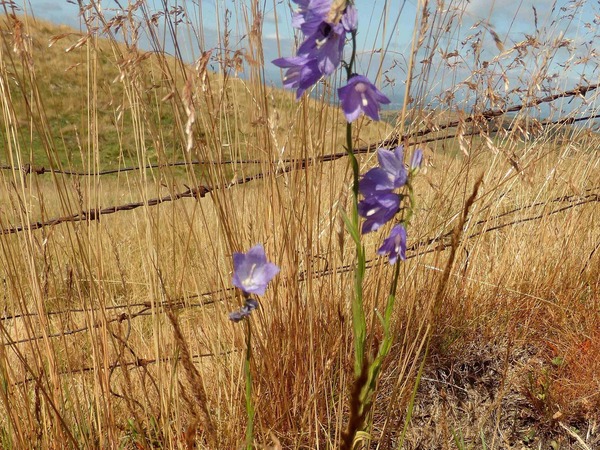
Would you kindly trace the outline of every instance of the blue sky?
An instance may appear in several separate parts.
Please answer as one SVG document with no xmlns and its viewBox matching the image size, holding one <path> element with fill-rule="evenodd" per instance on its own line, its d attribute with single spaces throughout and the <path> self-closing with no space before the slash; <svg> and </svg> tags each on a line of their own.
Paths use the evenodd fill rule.
<svg viewBox="0 0 600 450">
<path fill-rule="evenodd" d="M 503 1 L 485 0 L 445 2 L 447 10 L 430 11 L 429 26 L 447 28 L 436 42 L 425 41 L 424 48 L 417 59 L 416 74 L 422 77 L 429 73 L 428 89 L 431 96 L 452 87 L 459 96 L 469 94 L 459 83 L 466 80 L 477 67 L 472 46 L 476 43 L 482 47 L 481 59 L 492 61 L 496 71 L 494 89 L 504 83 L 508 88 L 526 83 L 547 65 L 547 72 L 554 73 L 557 87 L 569 88 L 582 83 L 582 75 L 591 83 L 598 82 L 598 56 L 594 54 L 600 21 L 598 1 L 534 0 Z M 359 71 L 372 78 L 379 74 L 380 64 L 384 75 L 380 80 L 382 89 L 397 105 L 403 95 L 407 62 L 414 25 L 417 0 L 355 0 L 359 14 Z M 233 49 L 245 49 L 248 44 L 244 15 L 251 0 L 165 0 L 170 9 L 178 6 L 186 9 L 191 26 L 179 26 L 178 38 L 184 59 L 191 63 L 199 57 L 200 51 L 218 47 L 222 39 L 226 11 L 230 11 L 230 44 Z M 294 32 L 290 25 L 291 3 L 287 0 L 262 0 L 261 5 L 264 17 L 262 39 L 266 61 L 293 54 Z M 22 8 L 38 17 L 79 29 L 81 25 L 76 2 L 72 0 L 16 0 Z M 504 55 L 494 40 L 494 32 L 503 44 L 503 49 L 509 49 L 535 35 L 546 44 L 563 40 L 569 44 L 554 54 L 550 60 L 544 60 L 543 50 L 527 45 L 520 65 L 514 63 L 516 51 Z M 100 3 L 107 16 L 114 15 L 119 5 L 127 6 L 127 0 L 104 0 Z M 275 85 L 281 85 L 281 71 L 267 62 L 265 70 L 268 80 Z M 148 11 L 162 11 L 163 0 L 146 0 Z M 584 59 L 593 55 L 592 62 L 573 64 L 574 58 Z M 166 38 L 165 49 L 171 53 L 174 47 Z M 457 57 L 444 60 L 444 56 L 456 51 Z M 140 45 L 149 47 L 148 42 L 142 39 Z M 430 2 L 430 9 L 435 8 L 438 2 Z"/>
</svg>

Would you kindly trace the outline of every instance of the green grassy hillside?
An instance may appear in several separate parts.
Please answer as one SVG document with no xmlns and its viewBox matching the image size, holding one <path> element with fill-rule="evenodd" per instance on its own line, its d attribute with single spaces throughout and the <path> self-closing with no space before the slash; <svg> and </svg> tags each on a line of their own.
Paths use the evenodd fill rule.
<svg viewBox="0 0 600 450">
<path fill-rule="evenodd" d="M 16 118 L 23 164 L 75 170 L 90 168 L 104 170 L 126 165 L 185 160 L 183 136 L 187 116 L 185 108 L 185 84 L 188 79 L 196 88 L 202 83 L 204 96 L 192 99 L 197 115 L 194 125 L 195 146 L 211 145 L 211 139 L 225 127 L 228 139 L 221 156 L 230 157 L 227 148 L 231 142 L 241 142 L 248 146 L 256 145 L 262 125 L 259 101 L 251 94 L 248 84 L 253 82 L 230 76 L 217 75 L 203 68 L 188 65 L 167 54 L 144 51 L 135 46 L 117 42 L 111 34 L 94 35 L 28 17 L 0 16 L 0 28 L 2 35 L 2 70 L 9 83 L 10 105 Z M 269 89 L 265 106 L 272 108 L 274 123 L 269 124 L 273 136 L 289 134 L 289 128 L 275 119 L 296 114 L 297 106 L 291 93 Z M 363 127 L 361 138 L 380 138 L 391 128 L 381 124 Z M 144 161 L 140 161 L 138 149 L 144 147 Z M 2 164 L 10 164 L 10 156 L 2 156 Z M 308 105 L 311 110 L 323 109 L 317 105 Z"/>
</svg>

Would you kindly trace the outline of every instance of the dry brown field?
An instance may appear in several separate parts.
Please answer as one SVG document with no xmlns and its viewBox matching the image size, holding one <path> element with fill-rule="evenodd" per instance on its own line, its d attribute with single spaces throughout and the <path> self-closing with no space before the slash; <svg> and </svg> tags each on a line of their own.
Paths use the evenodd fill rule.
<svg viewBox="0 0 600 450">
<path fill-rule="evenodd" d="M 146 7 L 131 5 L 128 14 L 107 17 L 92 8 L 82 32 L 54 25 L 27 15 L 0 15 L 0 448 L 243 448 L 245 436 L 245 326 L 228 321 L 228 313 L 240 306 L 243 297 L 232 287 L 232 254 L 262 242 L 270 259 L 281 268 L 253 317 L 252 365 L 255 448 L 338 449 L 347 424 L 354 380 L 351 309 L 355 249 L 340 214 L 350 208 L 352 172 L 344 150 L 345 121 L 332 99 L 336 80 L 321 83 L 318 95 L 295 102 L 293 94 L 274 88 L 263 79 L 262 49 L 251 7 L 246 26 L 253 37 L 244 53 L 225 50 L 200 55 L 193 65 L 160 51 L 161 39 L 153 38 L 154 51 L 141 50 L 136 35 L 149 24 Z M 474 107 L 447 96 L 448 104 L 431 109 L 421 100 L 432 82 L 424 72 L 411 83 L 414 102 L 376 122 L 361 117 L 352 128 L 362 173 L 375 165 L 377 147 L 399 139 L 408 151 L 425 149 L 425 162 L 415 182 L 416 210 L 408 231 L 407 260 L 402 263 L 392 324 L 394 343 L 381 372 L 366 429 L 357 435 L 355 449 L 600 449 L 600 144 L 597 84 L 580 79 L 577 89 L 558 85 L 549 93 L 541 89 L 547 74 L 542 70 L 515 96 L 485 82 L 494 61 L 471 76 L 469 88 L 478 95 Z M 368 355 L 374 355 L 383 335 L 380 319 L 393 271 L 376 252 L 384 233 L 363 236 L 367 260 L 364 288 Z M 431 4 L 426 15 L 420 10 L 413 57 L 423 45 L 422 36 L 443 37 L 445 16 Z M 538 39 L 497 57 L 512 60 L 524 48 L 551 56 L 563 46 L 540 33 Z M 537 107 L 584 98 L 570 113 L 551 112 L 542 118 Z M 444 58 L 435 73 L 454 74 Z M 209 57 L 220 70 L 210 71 Z"/>
</svg>

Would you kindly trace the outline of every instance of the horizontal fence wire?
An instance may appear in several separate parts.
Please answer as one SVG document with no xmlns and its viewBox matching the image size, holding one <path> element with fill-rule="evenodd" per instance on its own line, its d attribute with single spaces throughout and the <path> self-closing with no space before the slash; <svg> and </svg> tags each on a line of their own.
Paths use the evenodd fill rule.
<svg viewBox="0 0 600 450">
<path fill-rule="evenodd" d="M 268 164 L 300 164 L 309 165 L 319 162 L 331 162 L 349 155 L 344 151 L 311 158 L 285 158 L 269 161 L 258 159 L 248 159 L 213 161 L 205 160 L 181 161 L 133 166 L 90 172 L 49 168 L 27 164 L 22 166 L 0 165 L 0 170 L 13 171 L 21 171 L 26 175 L 35 173 L 36 175 L 53 174 L 59 174 L 85 177 L 111 175 L 127 172 L 170 167 L 185 167 L 214 165 L 253 164 L 259 165 Z M 410 146 L 440 141 L 458 137 L 458 134 L 451 134 L 429 138 L 414 140 L 416 136 L 422 137 L 434 132 L 453 127 L 448 124 L 442 124 L 438 130 L 428 129 L 399 137 L 397 136 L 371 144 L 354 149 L 354 154 L 365 154 L 382 147 L 388 147 L 402 143 Z M 566 125 L 593 120 L 600 118 L 600 113 L 585 116 L 561 118 L 563 119 L 540 121 L 537 125 L 542 128 L 558 125 Z M 517 128 L 516 126 L 508 125 L 502 127 L 498 127 L 485 131 L 490 134 L 495 134 L 501 132 L 510 132 Z M 483 134 L 483 129 L 460 133 L 465 137 Z M 490 116 L 489 120 L 495 118 Z"/>
<path fill-rule="evenodd" d="M 151 358 L 137 358 L 133 361 L 123 362 L 115 362 L 107 366 L 107 369 L 111 372 L 118 368 L 136 369 L 137 368 L 145 368 L 150 365 L 155 364 L 159 362 L 166 363 L 178 361 L 180 357 L 178 356 L 172 356 L 174 357 Z M 58 370 L 57 375 L 61 376 L 68 375 L 84 374 L 98 370 L 98 366 L 84 366 L 79 368 Z M 204 358 L 218 356 L 222 356 L 238 352 L 240 350 L 229 350 L 217 354 L 212 353 L 193 354 L 189 357 L 193 360 L 198 360 Z M 38 379 L 30 376 L 11 384 L 11 386 L 17 386 L 26 384 L 32 382 L 38 382 Z"/>
<path fill-rule="evenodd" d="M 481 121 L 487 122 L 504 115 L 543 104 L 552 102 L 558 99 L 578 96 L 583 97 L 589 92 L 597 90 L 600 84 L 580 85 L 573 89 L 564 91 L 505 108 L 491 109 L 443 124 L 429 127 L 401 136 L 397 136 L 355 149 L 356 154 L 366 153 L 380 147 L 387 147 L 401 143 L 412 145 L 438 141 L 456 137 L 455 135 L 436 137 L 425 140 L 410 141 L 430 134 L 457 127 L 462 124 L 474 123 Z M 329 162 L 347 156 L 347 152 L 340 152 L 314 158 L 302 159 L 291 158 L 268 161 L 257 159 L 227 160 L 220 161 L 202 160 L 182 161 L 123 167 L 92 172 L 88 172 L 64 169 L 49 168 L 28 164 L 18 167 L 7 165 L 0 165 L 0 170 L 21 171 L 27 174 L 34 173 L 40 175 L 52 173 L 76 176 L 101 176 L 150 169 L 158 169 L 168 167 L 178 167 L 212 165 L 250 164 L 311 164 L 317 162 Z M 537 125 L 544 127 L 555 125 L 573 124 L 579 122 L 592 120 L 600 118 L 600 114 L 593 114 L 588 116 L 563 118 L 556 120 L 550 120 L 540 121 Z M 511 132 L 515 127 L 509 125 L 487 131 L 492 134 L 502 131 Z M 465 136 L 483 134 L 482 129 L 461 134 Z"/>
<path fill-rule="evenodd" d="M 344 151 L 313 158 L 301 159 L 288 159 L 275 161 L 270 164 L 288 164 L 283 167 L 249 176 L 240 178 L 232 182 L 219 186 L 200 186 L 189 188 L 185 191 L 147 200 L 84 211 L 43 221 L 32 222 L 0 229 L 0 235 L 13 234 L 25 231 L 35 230 L 68 222 L 92 221 L 99 220 L 100 216 L 125 211 L 129 211 L 145 206 L 150 207 L 187 198 L 202 198 L 212 191 L 226 189 L 253 181 L 262 179 L 270 175 L 276 176 L 296 170 L 300 170 L 318 163 L 334 161 L 347 156 L 348 152 Z M 458 120 L 448 123 L 418 131 L 403 137 L 398 136 L 356 149 L 355 154 L 367 153 L 381 147 L 387 147 L 404 143 L 408 145 L 416 145 L 458 137 L 458 134 L 441 136 L 413 141 L 418 137 L 423 137 L 431 133 L 458 126 L 462 122 Z M 596 90 L 600 84 L 576 87 L 577 88 L 502 109 L 488 110 L 476 115 L 472 115 L 465 118 L 462 123 L 475 122 L 477 117 L 489 121 L 502 115 L 565 97 L 582 96 L 589 92 Z M 60 173 L 74 175 L 94 175 L 136 170 L 141 167 L 129 167 L 96 173 L 83 173 L 68 171 L 49 170 L 42 167 L 37 169 L 28 165 L 21 168 L 27 173 Z M 539 126 L 546 126 L 575 123 L 600 118 L 600 113 L 577 118 L 564 118 L 552 121 L 540 122 Z M 196 164 L 219 164 L 215 162 L 203 161 L 193 161 L 191 162 L 178 162 L 159 165 L 153 165 L 141 166 L 148 168 L 157 168 L 169 166 L 180 166 Z M 222 163 L 240 163 L 267 164 L 263 160 L 242 160 L 240 161 L 227 161 Z M 512 131 L 514 126 L 496 128 L 486 132 Z M 459 134 L 463 136 L 478 135 L 483 133 L 482 129 Z M 7 166 L 1 166 L 5 169 L 13 167 Z"/>
<path fill-rule="evenodd" d="M 585 196 L 569 195 L 559 197 L 548 202 L 538 202 L 500 214 L 489 219 L 477 221 L 476 225 L 481 225 L 516 212 L 551 203 L 570 201 L 574 203 L 547 212 L 528 217 L 507 222 L 469 234 L 466 239 L 473 239 L 486 233 L 499 230 L 503 228 L 536 220 L 553 215 L 593 202 L 600 202 L 600 193 L 591 193 Z M 407 249 L 407 259 L 437 251 L 443 251 L 452 245 L 449 241 L 453 231 L 438 237 L 420 241 Z M 114 362 L 110 364 L 108 368 L 111 375 L 118 367 L 126 370 L 139 369 L 147 370 L 147 366 L 159 362 L 168 362 L 176 360 L 180 357 L 147 358 L 139 358 L 131 347 L 125 344 L 134 357 L 133 361 L 123 361 L 122 355 Z M 113 323 L 129 322 L 133 319 L 148 314 L 152 307 L 150 302 L 137 304 L 143 307 L 133 314 L 127 313 L 120 313 L 111 319 L 103 321 L 102 325 L 94 324 L 93 329 Z M 62 337 L 89 331 L 91 327 L 87 326 L 78 329 L 42 336 L 36 336 L 15 341 L 7 340 L 3 345 L 12 345 L 50 338 Z M 89 365 L 72 369 L 63 369 L 58 372 L 59 376 L 91 373 L 98 368 Z M 184 299 L 164 302 L 155 305 L 164 308 L 177 308 L 181 309 L 194 306 L 186 303 Z M 335 272 L 340 273 L 347 272 L 353 268 L 349 264 L 330 271 L 323 271 L 317 272 L 312 276 L 320 277 L 329 275 Z M 217 354 L 207 353 L 191 355 L 192 359 L 220 356 L 239 352 L 239 349 L 232 349 Z M 10 385 L 17 386 L 39 381 L 37 377 L 31 376 Z M 224 290 L 211 292 L 197 295 L 197 297 L 205 296 L 219 292 L 232 291 L 233 287 Z M 427 246 L 440 242 L 437 246 L 420 252 L 420 247 Z M 62 313 L 75 311 L 80 312 L 92 312 L 93 310 L 78 309 L 62 311 Z M 367 260 L 366 268 L 371 268 L 376 260 Z M 120 307 L 130 309 L 135 305 L 124 305 Z M 104 309 L 118 309 L 118 305 Z M 0 324 L 6 335 L 8 331 Z M 590 256 L 591 257 L 598 247 L 596 247 Z M 13 318 L 26 316 L 20 315 Z M 26 315 L 34 315 L 32 312 Z M 4 316 L 1 320 L 7 320 Z M 203 305 L 208 303 L 199 303 Z"/>
<path fill-rule="evenodd" d="M 27 174 L 39 174 L 53 173 L 77 176 L 87 176 L 106 175 L 153 168 L 216 164 L 287 164 L 286 166 L 245 177 L 220 186 L 200 186 L 181 192 L 149 200 L 90 210 L 44 221 L 0 229 L 0 235 L 12 234 L 27 230 L 34 230 L 67 222 L 91 221 L 99 220 L 100 216 L 123 211 L 130 211 L 143 206 L 153 206 L 186 198 L 201 198 L 218 189 L 227 189 L 272 175 L 278 175 L 307 167 L 317 163 L 333 161 L 347 156 L 346 151 L 307 159 L 290 159 L 267 162 L 261 160 L 211 161 L 194 161 L 118 168 L 93 173 L 51 169 L 26 165 L 16 169 L 11 166 L 0 166 L 0 170 L 21 170 Z M 114 316 L 92 324 L 55 333 L 32 336 L 14 341 L 7 336 L 2 345 L 12 346 L 45 339 L 65 337 L 87 332 L 111 324 L 118 324 L 149 315 L 156 310 L 173 310 L 200 307 L 224 301 L 234 289 L 226 288 L 187 296 L 175 300 L 159 302 L 142 302 L 123 305 L 113 305 L 100 308 L 75 308 L 44 312 L 46 316 L 116 311 Z M 600 201 L 600 186 L 583 191 L 581 195 L 569 194 L 546 201 L 540 201 L 504 212 L 487 219 L 478 220 L 474 225 L 482 228 L 467 235 L 466 239 L 473 239 L 484 234 L 551 216 L 591 203 Z M 425 138 L 429 134 L 456 127 L 465 123 L 489 122 L 497 117 L 565 97 L 584 96 L 589 92 L 597 89 L 600 84 L 584 86 L 502 109 L 487 111 L 441 125 L 426 128 L 404 136 L 398 136 L 356 149 L 356 154 L 368 153 L 380 147 L 388 147 L 403 143 L 407 145 L 416 145 L 454 138 L 460 134 Z M 445 250 L 451 246 L 452 230 L 439 236 L 423 239 L 407 248 L 407 259 Z M 142 368 L 161 361 L 168 362 L 171 358 L 145 359 L 136 357 L 134 361 L 125 362 L 119 359 L 109 366 L 111 372 L 119 367 L 129 369 Z M 572 117 L 549 121 L 542 121 L 537 124 L 542 127 L 575 123 L 600 118 L 600 113 L 581 117 Z M 526 217 L 510 220 L 511 215 L 538 207 L 565 203 L 566 205 Z M 335 268 L 312 272 L 309 276 L 318 278 L 352 271 L 352 265 L 344 265 Z M 0 323 L 9 320 L 21 319 L 38 316 L 38 312 L 25 312 L 9 315 L 5 313 L 0 319 Z M 59 375 L 82 374 L 94 371 L 93 367 L 60 370 Z M 488 133 L 508 132 L 517 127 L 510 125 L 484 131 Z M 478 135 L 485 132 L 480 129 L 461 133 L 461 136 Z M 373 267 L 380 258 L 376 257 L 367 261 L 367 268 Z M 192 355 L 194 359 L 215 356 L 211 353 Z M 36 378 L 31 377 L 17 382 L 21 384 L 35 382 Z M 487 227 L 486 225 L 502 219 L 509 219 L 502 223 Z M 308 275 L 302 271 L 299 275 L 299 281 L 305 281 Z M 193 299 L 203 299 L 196 302 L 189 302 Z M 231 353 L 237 350 L 230 350 L 225 353 Z"/>
<path fill-rule="evenodd" d="M 122 305 L 114 305 L 101 308 L 79 308 L 45 312 L 48 316 L 52 315 L 95 312 L 126 309 L 130 310 L 138 308 L 135 312 L 119 312 L 111 318 L 92 325 L 50 334 L 39 335 L 17 340 L 6 340 L 4 345 L 16 345 L 39 340 L 69 336 L 85 332 L 110 323 L 118 323 L 149 315 L 153 309 L 169 309 L 174 310 L 205 306 L 223 301 L 234 288 L 226 288 L 187 296 L 182 298 L 165 302 L 145 302 Z M 467 241 L 490 232 L 548 217 L 594 202 L 600 202 L 600 186 L 586 190 L 587 195 L 565 195 L 546 202 L 538 202 L 511 210 L 476 222 L 473 226 L 482 226 L 481 230 L 472 232 L 466 236 Z M 430 253 L 443 251 L 451 246 L 450 239 L 454 231 L 450 231 L 439 236 L 421 240 L 407 248 L 407 260 Z M 541 206 L 545 206 L 554 203 L 570 203 L 548 211 L 522 218 L 507 221 L 501 224 L 485 227 L 485 225 L 515 213 Z M 311 277 L 318 278 L 352 271 L 353 265 L 343 265 L 332 269 L 312 272 Z M 19 314 L 0 316 L 0 322 L 22 318 L 38 316 L 38 313 L 27 312 Z M 381 257 L 366 260 L 366 268 L 372 268 Z M 190 303 L 190 298 L 208 298 L 206 301 Z M 299 276 L 299 282 L 305 281 L 307 276 L 303 271 Z"/>
</svg>

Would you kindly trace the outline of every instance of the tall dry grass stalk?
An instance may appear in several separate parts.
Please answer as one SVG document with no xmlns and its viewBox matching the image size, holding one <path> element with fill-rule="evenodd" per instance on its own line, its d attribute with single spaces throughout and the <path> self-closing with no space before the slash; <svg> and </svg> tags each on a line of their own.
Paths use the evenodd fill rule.
<svg viewBox="0 0 600 450">
<path fill-rule="evenodd" d="M 331 101 L 335 80 L 324 84 L 315 95 L 298 101 L 266 82 L 263 40 L 264 4 L 250 0 L 230 9 L 218 1 L 214 19 L 200 5 L 154 10 L 144 1 L 107 14 L 96 1 L 81 4 L 81 31 L 54 26 L 3 3 L 0 54 L 1 148 L 0 193 L 0 308 L 0 445 L 4 448 L 237 448 L 244 442 L 244 329 L 230 324 L 226 315 L 243 301 L 231 286 L 231 255 L 261 241 L 281 270 L 253 319 L 253 367 L 256 445 L 289 448 L 339 448 L 348 417 L 353 377 L 350 307 L 352 243 L 343 228 L 339 210 L 349 208 L 351 174 L 346 158 L 326 158 L 343 150 L 345 121 Z M 589 445 L 598 435 L 583 435 L 584 424 L 593 423 L 600 408 L 597 353 L 600 349 L 600 245 L 598 132 L 597 55 L 554 31 L 574 27 L 586 38 L 597 33 L 576 20 L 585 3 L 535 19 L 534 32 L 519 43 L 501 35 L 485 20 L 475 21 L 467 34 L 468 2 L 421 3 L 416 14 L 414 35 L 405 59 L 382 65 L 382 84 L 407 81 L 404 107 L 386 124 L 360 119 L 354 137 L 357 147 L 374 146 L 359 157 L 362 168 L 373 165 L 372 150 L 386 138 L 426 149 L 426 164 L 415 186 L 419 206 L 409 233 L 409 258 L 401 269 L 394 323 L 395 345 L 387 358 L 369 419 L 372 427 L 360 436 L 362 448 L 397 448 L 413 390 L 418 389 L 403 448 L 446 448 L 458 430 L 469 445 L 501 448 L 523 440 L 523 424 L 537 423 L 535 439 L 573 439 L 557 424 L 575 424 Z M 379 236 L 365 238 L 368 266 L 364 287 L 369 347 L 374 353 L 383 336 L 379 318 L 393 272 L 376 254 Z M 571 84 L 553 76 L 553 60 L 566 53 L 567 67 L 596 67 Z M 207 20 L 219 25 L 219 48 L 205 48 Z M 200 43 L 192 64 L 184 63 L 187 38 Z M 102 177 L 101 170 L 128 166 L 136 169 Z M 394 19 L 395 2 L 383 2 L 390 19 Z M 165 41 L 174 43 L 173 57 L 165 53 Z M 424 369 L 419 387 L 414 382 L 422 362 Z M 244 35 L 243 51 L 232 43 Z M 579 85 L 576 95 L 559 95 Z"/>
</svg>

